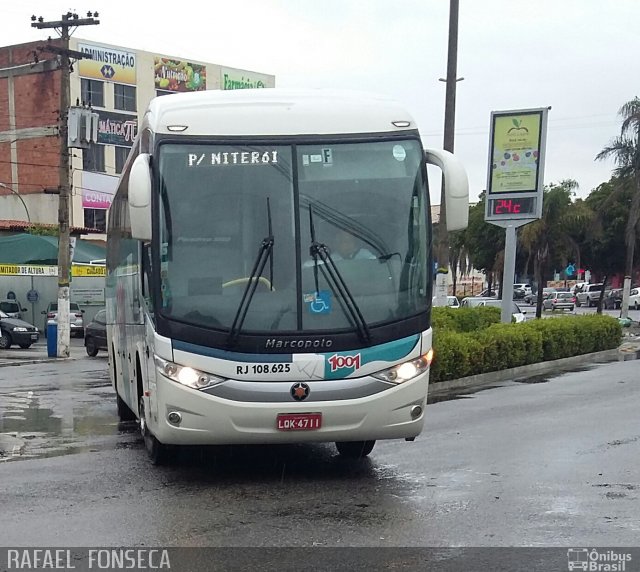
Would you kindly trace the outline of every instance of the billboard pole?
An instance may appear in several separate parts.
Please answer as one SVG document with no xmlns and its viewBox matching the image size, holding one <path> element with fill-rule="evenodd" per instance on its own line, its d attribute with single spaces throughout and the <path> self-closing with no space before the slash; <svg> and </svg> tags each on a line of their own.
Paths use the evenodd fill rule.
<svg viewBox="0 0 640 572">
<path fill-rule="evenodd" d="M 502 290 L 501 322 L 510 324 L 512 317 L 513 291 L 517 243 L 516 228 L 537 220 L 542 216 L 544 158 L 546 150 L 546 126 L 549 107 L 519 110 L 492 112 L 486 199 L 485 221 L 496 226 L 504 227 L 506 232 Z"/>
</svg>

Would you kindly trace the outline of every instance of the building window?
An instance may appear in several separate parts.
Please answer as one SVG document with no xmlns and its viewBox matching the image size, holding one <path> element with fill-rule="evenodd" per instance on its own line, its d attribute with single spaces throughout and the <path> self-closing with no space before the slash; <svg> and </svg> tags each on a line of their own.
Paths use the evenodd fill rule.
<svg viewBox="0 0 640 572">
<path fill-rule="evenodd" d="M 83 170 L 88 171 L 105 172 L 105 149 L 104 145 L 96 144 L 90 144 L 88 148 L 83 150 Z"/>
<path fill-rule="evenodd" d="M 104 82 L 95 80 L 81 78 L 81 97 L 82 103 L 96 107 L 104 107 Z"/>
<path fill-rule="evenodd" d="M 106 210 L 102 209 L 92 209 L 84 208 L 84 226 L 88 228 L 94 228 L 106 233 Z"/>
<path fill-rule="evenodd" d="M 119 110 L 135 112 L 137 110 L 136 101 L 136 86 L 131 86 L 118 84 L 114 84 L 114 108 Z"/>
<path fill-rule="evenodd" d="M 159 96 L 170 95 L 177 92 L 161 90 L 156 90 L 156 96 Z"/>
<path fill-rule="evenodd" d="M 122 173 L 127 158 L 130 150 L 131 149 L 127 147 L 123 147 L 115 146 L 115 170 L 117 174 Z"/>
</svg>

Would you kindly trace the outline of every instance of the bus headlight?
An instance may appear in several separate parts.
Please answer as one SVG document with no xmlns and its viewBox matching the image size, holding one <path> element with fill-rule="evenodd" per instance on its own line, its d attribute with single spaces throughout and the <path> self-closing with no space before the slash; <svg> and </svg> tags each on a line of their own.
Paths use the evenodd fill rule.
<svg viewBox="0 0 640 572">
<path fill-rule="evenodd" d="M 431 349 L 427 353 L 413 360 L 402 363 L 385 370 L 372 374 L 372 377 L 397 384 L 402 383 L 411 379 L 422 373 L 428 369 L 433 359 L 433 350 Z"/>
<path fill-rule="evenodd" d="M 194 389 L 202 390 L 225 381 L 225 379 L 208 373 L 203 372 L 187 366 L 182 366 L 162 359 L 157 356 L 155 358 L 156 366 L 159 372 L 166 377 L 181 384 Z"/>
</svg>

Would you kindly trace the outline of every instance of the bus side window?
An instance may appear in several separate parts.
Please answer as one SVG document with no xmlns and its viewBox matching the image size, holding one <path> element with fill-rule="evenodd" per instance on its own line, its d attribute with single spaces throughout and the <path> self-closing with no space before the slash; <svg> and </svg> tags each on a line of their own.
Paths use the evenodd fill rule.
<svg viewBox="0 0 640 572">
<path fill-rule="evenodd" d="M 153 294 L 151 286 L 152 267 L 151 266 L 151 245 L 147 243 L 142 246 L 142 292 L 146 305 L 147 311 L 153 320 L 154 314 Z"/>
</svg>

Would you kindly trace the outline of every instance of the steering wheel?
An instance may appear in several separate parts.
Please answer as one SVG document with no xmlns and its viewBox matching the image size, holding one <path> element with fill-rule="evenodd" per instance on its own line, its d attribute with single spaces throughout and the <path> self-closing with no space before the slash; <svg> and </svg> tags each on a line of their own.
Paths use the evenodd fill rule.
<svg viewBox="0 0 640 572">
<path fill-rule="evenodd" d="M 249 277 L 242 277 L 223 283 L 222 288 L 224 288 L 246 284 L 252 279 Z M 258 282 L 263 284 L 270 290 L 276 290 L 272 286 L 270 281 L 266 278 L 262 276 L 257 278 Z M 252 280 L 256 280 L 255 276 Z"/>
</svg>

